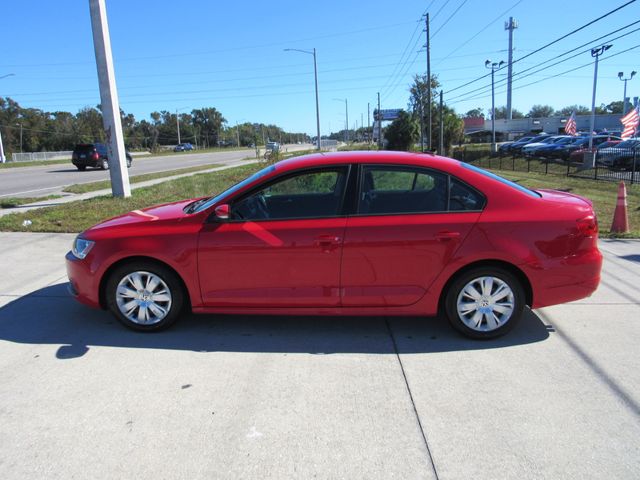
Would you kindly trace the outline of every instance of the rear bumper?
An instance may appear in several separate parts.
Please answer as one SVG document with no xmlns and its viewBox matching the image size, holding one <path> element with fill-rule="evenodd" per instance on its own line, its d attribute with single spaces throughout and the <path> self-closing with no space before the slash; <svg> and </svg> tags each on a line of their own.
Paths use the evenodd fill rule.
<svg viewBox="0 0 640 480">
<path fill-rule="evenodd" d="M 525 268 L 525 272 L 531 280 L 533 292 L 533 303 L 532 308 L 539 308 L 573 301 L 588 297 L 594 293 L 599 284 L 603 257 L 599 250 L 595 249 L 559 259 L 545 260 L 544 265 L 529 265 Z"/>
</svg>

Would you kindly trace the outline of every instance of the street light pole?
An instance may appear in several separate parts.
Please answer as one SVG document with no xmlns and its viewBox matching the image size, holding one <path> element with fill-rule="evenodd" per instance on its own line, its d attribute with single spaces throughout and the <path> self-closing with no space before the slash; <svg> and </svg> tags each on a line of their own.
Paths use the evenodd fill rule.
<svg viewBox="0 0 640 480">
<path fill-rule="evenodd" d="M 623 104 L 622 109 L 622 115 L 624 116 L 626 113 L 626 97 L 627 85 L 627 81 L 632 79 L 635 75 L 637 73 L 636 71 L 632 71 L 629 78 L 623 78 L 624 74 L 623 72 L 619 72 L 618 75 L 619 79 L 624 82 Z"/>
<path fill-rule="evenodd" d="M 492 127 L 492 134 L 491 153 L 496 154 L 495 124 L 495 104 L 494 75 L 496 70 L 500 69 L 505 62 L 501 60 L 499 63 L 486 60 L 485 63 L 485 67 L 491 69 L 491 81 L 492 103 L 491 113 Z"/>
<path fill-rule="evenodd" d="M 316 111 L 317 133 L 317 150 L 321 149 L 320 123 L 319 110 L 318 80 L 317 73 L 317 57 L 315 48 L 311 51 L 304 50 L 298 49 L 292 49 L 284 49 L 284 51 L 295 51 L 299 52 L 313 55 L 314 69 L 315 91 Z"/>
<path fill-rule="evenodd" d="M 594 77 L 592 98 L 591 115 L 590 130 L 588 151 L 591 152 L 593 145 L 593 136 L 595 125 L 595 110 L 596 90 L 597 84 L 598 62 L 599 56 L 609 49 L 613 45 L 604 45 L 600 47 L 591 50 L 591 56 L 595 58 Z"/>
</svg>

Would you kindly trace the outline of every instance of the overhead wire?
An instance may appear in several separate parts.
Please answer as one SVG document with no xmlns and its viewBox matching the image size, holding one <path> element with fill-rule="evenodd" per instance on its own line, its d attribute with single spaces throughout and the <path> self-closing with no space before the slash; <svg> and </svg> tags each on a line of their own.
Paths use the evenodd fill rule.
<svg viewBox="0 0 640 480">
<path fill-rule="evenodd" d="M 525 59 L 574 34 L 601 20 L 635 2 L 637 0 L 631 0 L 626 3 L 577 28 L 562 36 L 556 39 L 513 61 L 512 65 Z M 445 95 L 454 91 L 458 90 L 487 77 L 491 75 L 491 72 L 490 72 L 462 85 L 456 87 L 444 92 Z"/>
</svg>

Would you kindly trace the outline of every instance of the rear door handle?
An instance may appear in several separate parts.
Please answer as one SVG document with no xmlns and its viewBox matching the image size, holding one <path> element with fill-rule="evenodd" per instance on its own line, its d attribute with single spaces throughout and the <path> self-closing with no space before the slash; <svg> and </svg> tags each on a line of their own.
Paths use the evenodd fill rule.
<svg viewBox="0 0 640 480">
<path fill-rule="evenodd" d="M 449 241 L 454 239 L 458 239 L 460 237 L 460 233 L 459 232 L 451 231 L 441 231 L 436 234 L 436 238 L 440 241 Z"/>
</svg>

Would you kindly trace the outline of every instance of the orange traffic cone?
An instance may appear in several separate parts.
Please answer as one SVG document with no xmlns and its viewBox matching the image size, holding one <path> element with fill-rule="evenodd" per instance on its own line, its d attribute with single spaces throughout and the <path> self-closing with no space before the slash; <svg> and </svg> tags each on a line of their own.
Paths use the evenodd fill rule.
<svg viewBox="0 0 640 480">
<path fill-rule="evenodd" d="M 615 208 L 613 220 L 611 228 L 611 233 L 629 233 L 629 227 L 627 211 L 627 200 L 626 187 L 624 181 L 621 181 L 619 185 L 616 208 Z"/>
</svg>

